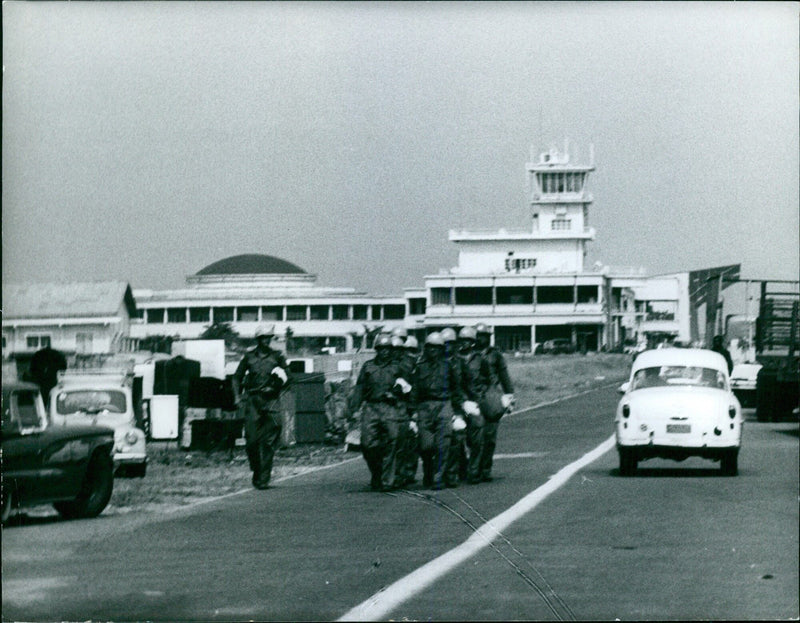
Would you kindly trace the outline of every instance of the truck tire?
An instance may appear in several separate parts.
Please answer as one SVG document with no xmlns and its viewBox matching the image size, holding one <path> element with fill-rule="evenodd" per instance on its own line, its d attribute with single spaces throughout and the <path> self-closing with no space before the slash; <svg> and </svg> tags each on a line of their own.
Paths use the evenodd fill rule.
<svg viewBox="0 0 800 623">
<path fill-rule="evenodd" d="M 736 476 L 738 473 L 738 449 L 734 449 L 730 450 L 727 450 L 721 455 L 720 466 L 722 474 L 726 476 Z"/>
<path fill-rule="evenodd" d="M 10 486 L 4 486 L 2 492 L 2 525 L 6 525 L 10 517 L 13 503 L 13 494 Z"/>
<path fill-rule="evenodd" d="M 773 420 L 776 414 L 776 401 L 777 397 L 776 386 L 776 374 L 771 370 L 762 369 L 758 374 L 757 378 L 756 401 L 756 417 L 759 422 L 768 422 Z"/>
<path fill-rule="evenodd" d="M 114 472 L 113 459 L 106 453 L 101 451 L 95 453 L 90 460 L 81 490 L 77 498 L 71 501 L 54 503 L 55 508 L 64 518 L 86 518 L 95 517 L 101 513 L 107 505 L 113 492 Z"/>
<path fill-rule="evenodd" d="M 619 455 L 619 474 L 626 477 L 631 476 L 635 473 L 638 464 L 638 460 L 634 452 L 631 448 L 620 447 L 618 451 Z"/>
</svg>

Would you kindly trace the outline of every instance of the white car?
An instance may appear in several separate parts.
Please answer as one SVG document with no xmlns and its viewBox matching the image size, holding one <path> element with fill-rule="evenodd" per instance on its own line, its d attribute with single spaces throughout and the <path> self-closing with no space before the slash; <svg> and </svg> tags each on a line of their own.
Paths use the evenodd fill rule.
<svg viewBox="0 0 800 623">
<path fill-rule="evenodd" d="M 756 402 L 757 376 L 763 365 L 756 363 L 741 363 L 735 365 L 731 373 L 731 384 L 733 392 L 744 406 L 755 406 Z"/>
<path fill-rule="evenodd" d="M 719 354 L 705 349 L 681 349 L 668 348 L 642 352 L 632 365 L 630 379 L 620 389 L 624 394 L 617 407 L 615 419 L 615 433 L 621 475 L 634 474 L 639 461 L 651 458 L 665 458 L 681 461 L 690 456 L 698 456 L 720 462 L 722 472 L 727 475 L 736 475 L 738 470 L 738 457 L 742 436 L 743 421 L 740 403 L 732 391 L 725 359 Z"/>
<path fill-rule="evenodd" d="M 75 371 L 68 370 L 60 376 L 57 384 L 50 393 L 50 416 L 54 426 L 63 426 L 91 424 L 105 426 L 114 429 L 114 442 L 113 457 L 116 474 L 124 476 L 145 477 L 147 461 L 145 432 L 136 427 L 130 376 L 122 373 Z"/>
</svg>

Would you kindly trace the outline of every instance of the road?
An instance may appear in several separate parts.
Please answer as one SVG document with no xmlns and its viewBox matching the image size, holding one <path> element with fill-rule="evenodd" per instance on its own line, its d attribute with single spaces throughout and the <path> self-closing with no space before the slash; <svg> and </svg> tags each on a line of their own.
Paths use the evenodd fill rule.
<svg viewBox="0 0 800 623">
<path fill-rule="evenodd" d="M 436 492 L 413 488 L 406 492 L 374 493 L 368 490 L 368 474 L 362 459 L 286 480 L 265 491 L 250 490 L 162 517 L 143 513 L 78 521 L 46 520 L 3 530 L 3 620 L 323 620 L 348 619 L 389 620 L 782 619 L 798 617 L 799 444 L 797 423 L 758 423 L 748 416 L 738 477 L 721 477 L 717 464 L 694 458 L 681 463 L 658 460 L 643 462 L 636 477 L 620 478 L 610 437 L 617 394 L 610 387 L 509 416 L 501 425 L 494 482 Z"/>
</svg>

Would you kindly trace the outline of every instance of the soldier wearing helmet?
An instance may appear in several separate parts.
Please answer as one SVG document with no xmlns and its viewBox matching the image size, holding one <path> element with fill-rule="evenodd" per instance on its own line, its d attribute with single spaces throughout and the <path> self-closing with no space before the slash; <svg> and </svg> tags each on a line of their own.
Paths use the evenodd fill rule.
<svg viewBox="0 0 800 623">
<path fill-rule="evenodd" d="M 407 330 L 403 326 L 398 326 L 393 329 L 391 333 L 392 337 L 399 337 L 405 340 L 408 336 Z"/>
<path fill-rule="evenodd" d="M 390 335 L 379 335 L 375 343 L 376 356 L 362 366 L 351 400 L 351 407 L 353 411 L 361 407 L 361 442 L 362 452 L 371 474 L 371 489 L 376 490 L 387 491 L 395 488 L 396 456 L 399 431 L 406 417 L 405 397 L 410 395 L 411 385 L 404 376 L 403 368 L 393 356 L 392 339 Z"/>
<path fill-rule="evenodd" d="M 422 459 L 423 471 L 423 486 L 439 489 L 446 486 L 458 486 L 458 463 L 451 449 L 452 443 L 454 414 L 461 412 L 464 399 L 457 367 L 452 365 L 445 358 L 445 342 L 441 334 L 434 332 L 427 337 L 423 353 L 419 360 L 412 376 L 413 396 L 418 419 L 420 455 Z"/>
<path fill-rule="evenodd" d="M 481 409 L 485 420 L 483 432 L 483 452 L 480 470 L 480 480 L 487 482 L 492 480 L 491 473 L 499 423 L 501 416 L 511 409 L 514 402 L 513 387 L 504 357 L 498 349 L 491 345 L 491 328 L 480 322 L 476 327 L 477 339 L 476 347 L 488 365 L 489 371 L 489 384 L 484 393 Z"/>
<path fill-rule="evenodd" d="M 415 416 L 414 403 L 409 399 L 406 403 L 406 418 L 401 427 L 398 444 L 397 459 L 396 483 L 400 488 L 415 483 L 419 458 L 418 447 L 418 427 Z M 398 360 L 403 368 L 404 378 L 410 379 L 419 358 L 418 343 L 415 337 L 409 335 L 403 344 L 402 348 L 398 348 Z M 403 333 L 406 330 L 401 328 Z"/>
<path fill-rule="evenodd" d="M 288 366 L 282 353 L 271 348 L 271 341 L 275 334 L 274 324 L 258 326 L 255 333 L 257 346 L 246 353 L 233 376 L 232 381 L 234 395 L 237 406 L 243 405 L 247 456 L 253 474 L 252 483 L 257 489 L 267 489 L 270 481 L 274 454 L 279 444 L 282 427 L 282 417 L 279 398 L 288 385 Z"/>
<path fill-rule="evenodd" d="M 463 391 L 467 399 L 464 404 L 464 416 L 467 426 L 458 447 L 460 476 L 472 485 L 480 482 L 480 471 L 482 456 L 484 419 L 479 407 L 481 400 L 490 380 L 488 364 L 475 348 L 477 334 L 473 327 L 465 327 L 460 330 L 458 338 L 460 367 Z"/>
</svg>

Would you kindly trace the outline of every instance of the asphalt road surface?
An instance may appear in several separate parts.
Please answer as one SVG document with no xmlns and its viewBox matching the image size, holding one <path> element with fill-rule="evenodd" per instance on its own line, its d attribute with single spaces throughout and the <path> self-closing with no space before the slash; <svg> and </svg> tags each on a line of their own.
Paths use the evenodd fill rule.
<svg viewBox="0 0 800 623">
<path fill-rule="evenodd" d="M 77 521 L 33 520 L 2 530 L 2 620 L 355 620 L 798 619 L 799 448 L 797 423 L 746 423 L 738 477 L 722 477 L 717 464 L 703 459 L 645 461 L 634 478 L 620 478 L 611 434 L 617 394 L 610 387 L 509 416 L 501 424 L 493 482 L 435 492 L 412 486 L 408 491 L 372 493 L 366 467 L 359 455 L 344 464 L 278 482 L 266 491 L 249 490 L 161 517 L 144 513 Z"/>
</svg>

